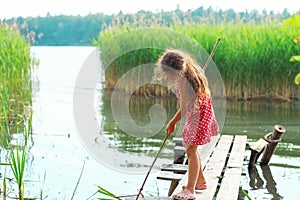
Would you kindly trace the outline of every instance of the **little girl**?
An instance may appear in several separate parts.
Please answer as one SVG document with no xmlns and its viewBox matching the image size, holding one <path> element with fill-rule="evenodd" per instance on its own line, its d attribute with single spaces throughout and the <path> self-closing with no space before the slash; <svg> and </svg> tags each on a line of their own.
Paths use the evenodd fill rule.
<svg viewBox="0 0 300 200">
<path fill-rule="evenodd" d="M 165 51 L 163 55 L 159 58 L 158 63 L 161 71 L 168 83 L 170 82 L 175 83 L 175 90 L 180 103 L 180 107 L 172 119 L 167 123 L 166 130 L 168 137 L 172 134 L 176 128 L 176 123 L 180 121 L 186 115 L 186 120 L 182 132 L 183 142 L 188 158 L 188 180 L 187 185 L 183 187 L 182 191 L 172 197 L 175 199 L 182 200 L 195 199 L 195 190 L 201 190 L 206 189 L 206 181 L 202 169 L 200 155 L 197 149 L 198 145 L 202 145 L 210 142 L 210 138 L 218 134 L 218 125 L 216 121 L 210 98 L 210 92 L 207 79 L 203 70 L 188 54 L 179 50 L 171 49 Z"/>
</svg>

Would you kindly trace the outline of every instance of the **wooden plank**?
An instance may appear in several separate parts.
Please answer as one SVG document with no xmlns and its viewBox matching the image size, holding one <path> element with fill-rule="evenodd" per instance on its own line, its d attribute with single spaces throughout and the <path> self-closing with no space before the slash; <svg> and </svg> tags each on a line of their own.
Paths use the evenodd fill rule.
<svg viewBox="0 0 300 200">
<path fill-rule="evenodd" d="M 222 181 L 216 200 L 237 200 L 238 198 L 239 188 L 240 184 L 241 176 L 240 174 L 236 174 L 234 175 L 229 175 L 231 176 L 226 175 L 222 180 Z M 230 170 L 232 170 L 231 168 Z M 235 170 L 234 168 L 233 170 Z"/>
<path fill-rule="evenodd" d="M 174 136 L 173 141 L 175 144 L 175 146 L 183 146 L 182 141 L 183 141 L 182 137 L 175 137 Z"/>
<path fill-rule="evenodd" d="M 209 160 L 209 161 L 204 170 L 204 176 L 206 177 L 207 185 L 207 189 L 202 191 L 201 192 L 196 194 L 196 199 L 211 199 L 214 197 L 216 189 L 218 185 L 219 179 L 223 170 L 228 153 L 232 143 L 233 136 L 229 135 L 222 135 L 215 150 L 214 151 L 212 156 Z"/>
<path fill-rule="evenodd" d="M 185 162 L 186 157 L 185 152 L 185 148 L 182 146 L 175 146 L 174 149 L 174 159 L 173 159 L 175 164 L 184 164 Z"/>
<path fill-rule="evenodd" d="M 234 141 L 230 154 L 225 170 L 222 180 L 220 188 L 218 192 L 216 200 L 229 200 L 238 199 L 239 188 L 240 184 L 243 165 L 244 157 L 244 153 L 246 145 L 247 140 L 247 136 L 240 136 L 236 135 Z"/>
<path fill-rule="evenodd" d="M 202 146 L 202 148 L 199 148 L 199 150 L 201 157 L 202 157 L 201 162 L 203 169 L 204 169 L 209 158 L 210 158 L 213 151 L 220 137 L 220 135 L 213 137 L 212 138 L 210 144 L 205 146 Z M 183 164 L 170 164 L 168 165 L 162 166 L 161 170 L 164 171 L 171 171 L 179 173 L 186 173 L 187 171 L 188 166 L 187 165 L 183 165 L 186 163 L 184 160 Z M 172 185 L 176 184 L 173 182 L 175 181 L 177 185 L 178 183 L 177 181 L 179 176 L 178 175 L 174 176 L 172 174 L 168 173 L 160 173 L 157 178 L 157 179 L 166 180 L 172 180 Z M 182 154 L 182 151 L 186 152 L 185 151 L 184 147 L 180 146 L 175 146 L 174 151 L 174 155 L 175 155 L 177 151 L 177 154 Z M 174 140 L 178 141 L 182 141 L 182 138 L 174 138 Z M 170 192 L 169 190 L 169 194 L 172 194 L 173 190 L 177 187 L 175 186 Z M 201 156 L 204 155 L 204 157 Z"/>
<path fill-rule="evenodd" d="M 218 142 L 218 143 L 213 152 L 212 156 L 207 158 L 208 159 L 209 159 L 207 164 L 205 165 L 204 170 L 204 176 L 206 177 L 207 185 L 208 189 L 200 191 L 196 193 L 196 199 L 212 199 L 215 193 L 216 189 L 218 185 L 219 177 L 220 176 L 224 166 L 228 152 L 232 143 L 233 136 L 227 135 L 222 135 Z M 187 184 L 187 177 L 188 173 L 187 172 L 179 183 L 177 187 L 174 191 L 172 195 L 176 193 L 181 191 L 182 187 L 183 186 Z"/>
<path fill-rule="evenodd" d="M 251 146 L 250 149 L 253 150 L 258 151 L 256 152 L 261 152 L 265 147 L 268 143 L 267 141 L 262 138 L 261 138 Z"/>
<path fill-rule="evenodd" d="M 162 173 L 161 171 L 157 177 L 157 179 L 164 180 L 178 180 L 178 181 L 182 179 L 184 176 L 184 174 L 177 174 L 172 172 L 166 171 L 162 171 Z"/>
<path fill-rule="evenodd" d="M 217 144 L 219 139 L 220 139 L 220 135 L 212 137 L 210 143 L 205 145 L 203 145 L 199 147 L 199 151 L 202 163 L 207 163 L 208 159 L 211 157 L 212 153 L 215 148 Z"/>
<path fill-rule="evenodd" d="M 236 135 L 234 139 L 234 142 L 231 152 L 245 152 L 245 149 L 247 141 L 247 136 L 245 135 Z"/>
<path fill-rule="evenodd" d="M 242 168 L 243 166 L 244 158 L 244 154 L 247 141 L 247 136 L 236 135 L 234 141 L 232 148 L 227 165 L 227 167 L 238 167 Z"/>
<path fill-rule="evenodd" d="M 168 165 L 163 165 L 161 169 L 161 171 L 170 171 L 178 173 L 186 173 L 186 172 L 188 168 L 188 166 L 187 165 L 179 164 L 166 164 Z"/>
</svg>

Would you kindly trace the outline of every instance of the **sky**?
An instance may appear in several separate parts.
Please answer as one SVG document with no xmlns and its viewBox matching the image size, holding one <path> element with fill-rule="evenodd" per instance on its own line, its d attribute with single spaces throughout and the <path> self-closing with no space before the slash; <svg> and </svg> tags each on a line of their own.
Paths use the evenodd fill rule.
<svg viewBox="0 0 300 200">
<path fill-rule="evenodd" d="M 121 11 L 125 14 L 130 13 L 134 13 L 140 10 L 143 10 L 155 12 L 175 10 L 178 5 L 180 9 L 185 11 L 191 9 L 195 9 L 202 6 L 207 9 L 210 5 L 215 11 L 220 9 L 225 10 L 232 8 L 236 11 L 243 11 L 247 10 L 250 11 L 256 9 L 260 12 L 264 9 L 270 11 L 281 12 L 285 7 L 292 14 L 300 10 L 300 5 L 299 0 L 0 0 L 0 19 L 9 19 L 15 17 L 27 17 L 46 16 L 48 12 L 53 16 L 62 14 L 67 15 L 78 15 L 85 16 L 89 14 L 102 13 L 110 15 Z"/>
</svg>

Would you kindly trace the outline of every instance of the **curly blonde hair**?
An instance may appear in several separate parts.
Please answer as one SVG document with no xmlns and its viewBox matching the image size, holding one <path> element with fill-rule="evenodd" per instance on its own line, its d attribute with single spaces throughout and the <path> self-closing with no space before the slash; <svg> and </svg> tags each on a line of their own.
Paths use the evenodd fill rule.
<svg viewBox="0 0 300 200">
<path fill-rule="evenodd" d="M 203 69 L 202 68 L 195 60 L 192 56 L 185 52 L 177 49 L 167 49 L 160 58 L 159 57 L 158 63 L 164 73 L 165 72 L 170 73 L 172 70 L 177 72 L 183 77 L 187 80 L 193 90 L 194 91 L 190 91 L 190 93 L 194 92 L 196 95 L 197 99 L 201 99 L 204 96 L 210 98 L 211 95 L 210 90 L 208 86 L 208 82 Z"/>
</svg>

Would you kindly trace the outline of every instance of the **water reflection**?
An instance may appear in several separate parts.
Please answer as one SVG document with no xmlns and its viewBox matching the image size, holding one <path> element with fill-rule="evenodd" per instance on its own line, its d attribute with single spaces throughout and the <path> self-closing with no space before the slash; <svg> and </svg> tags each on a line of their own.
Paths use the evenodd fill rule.
<svg viewBox="0 0 300 200">
<path fill-rule="evenodd" d="M 300 133 L 300 121 L 299 123 L 300 103 L 287 102 L 283 103 L 259 102 L 233 102 L 227 101 L 227 112 L 225 125 L 222 134 L 243 134 L 247 135 L 249 143 L 255 142 L 257 140 L 273 130 L 275 124 L 279 124 L 283 125 L 286 129 L 286 133 L 282 137 L 282 141 L 278 143 L 278 145 L 275 154 L 284 156 L 295 157 L 300 157 L 300 147 L 299 149 L 300 141 L 299 135 Z"/>
<path fill-rule="evenodd" d="M 274 129 L 274 124 L 281 124 L 285 127 L 287 131 L 282 137 L 282 141 L 277 146 L 275 154 L 293 157 L 300 157 L 300 140 L 298 136 L 300 133 L 300 125 L 299 120 L 300 104 L 292 103 L 286 103 L 276 104 L 264 102 L 235 102 L 227 101 L 226 105 L 222 105 L 222 101 L 214 100 L 214 107 L 216 114 L 226 106 L 226 119 L 221 134 L 237 135 L 247 135 L 249 142 L 254 142 Z M 128 135 L 119 128 L 112 115 L 111 108 L 111 92 L 104 90 L 102 95 L 101 104 L 99 107 L 99 115 L 103 116 L 102 126 L 103 132 L 109 139 L 120 151 L 137 152 L 142 152 L 154 155 L 153 149 L 159 148 L 165 134 L 163 129 L 156 135 L 147 139 L 134 137 Z M 160 98 L 140 96 L 132 96 L 129 105 L 129 111 L 133 120 L 139 125 L 143 126 L 148 124 L 150 120 L 148 112 L 150 107 L 155 104 L 161 104 L 166 110 L 167 116 L 167 120 L 171 119 L 178 107 L 178 103 L 176 97 L 164 98 Z M 169 153 L 173 148 L 170 143 L 167 147 Z M 180 137 L 180 126 L 175 135 Z M 120 99 L 120 104 L 123 102 Z"/>
<path fill-rule="evenodd" d="M 261 178 L 256 166 L 254 166 L 250 168 L 248 168 L 248 172 L 250 179 L 250 180 L 249 184 L 252 190 L 255 190 L 264 189 L 264 183 L 265 185 L 266 190 L 267 188 L 268 193 L 272 195 L 272 200 L 279 200 L 284 198 L 278 193 L 275 180 L 274 179 L 271 171 L 269 165 L 262 165 L 260 166 L 264 180 Z"/>
<path fill-rule="evenodd" d="M 111 92 L 104 89 L 102 97 L 102 104 L 99 111 L 101 115 L 103 115 L 102 127 L 102 131 L 106 136 L 118 150 L 123 152 L 140 153 L 144 153 L 148 155 L 154 156 L 157 150 L 166 134 L 163 128 L 160 132 L 153 136 L 144 138 L 131 136 L 120 129 L 116 121 L 114 120 L 111 109 Z M 171 118 L 175 113 L 177 109 L 177 100 L 175 97 L 171 97 L 168 99 L 157 98 L 153 97 L 137 96 L 132 96 L 129 103 L 129 112 L 131 116 L 135 123 L 141 126 L 144 126 L 150 123 L 149 110 L 152 105 L 157 104 L 161 105 L 165 108 L 167 115 L 167 120 L 171 119 Z M 165 150 L 162 152 L 161 157 L 166 157 L 170 158 L 173 156 L 169 153 L 173 150 L 173 145 L 169 142 L 169 145 L 166 145 Z M 119 104 L 123 103 L 121 98 Z M 169 141 L 172 141 L 170 138 Z"/>
</svg>

